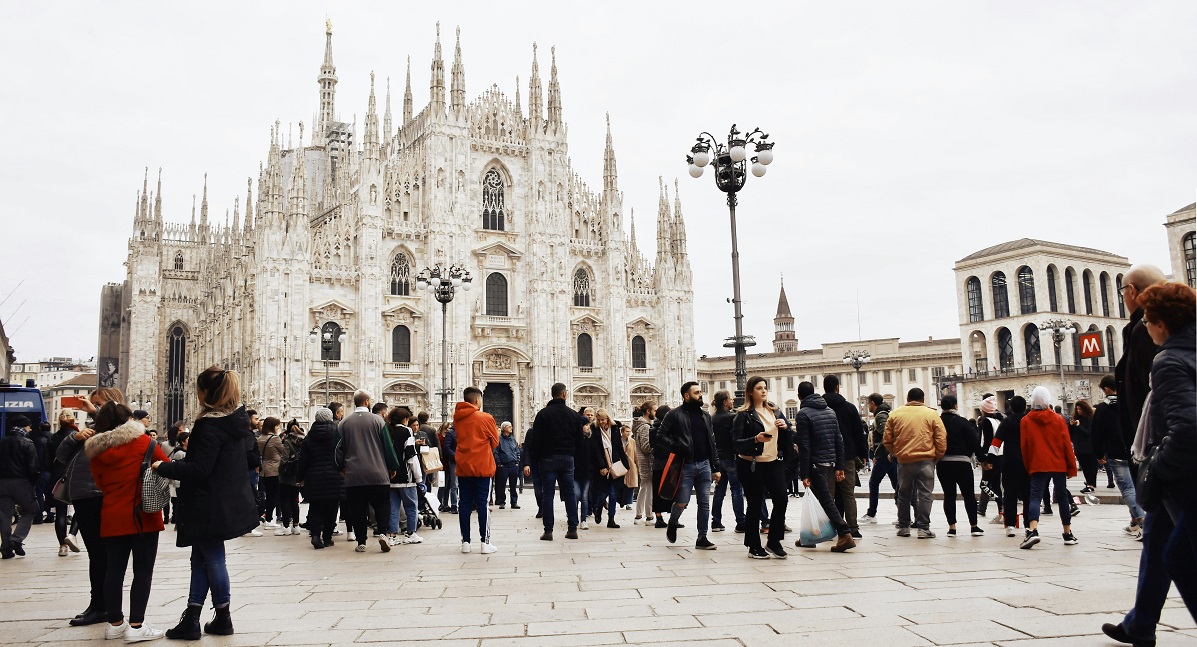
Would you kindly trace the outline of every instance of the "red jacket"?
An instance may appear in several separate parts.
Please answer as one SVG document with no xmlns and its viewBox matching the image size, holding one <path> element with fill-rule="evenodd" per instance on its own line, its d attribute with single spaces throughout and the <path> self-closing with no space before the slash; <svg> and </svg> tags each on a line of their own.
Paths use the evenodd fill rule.
<svg viewBox="0 0 1197 647">
<path fill-rule="evenodd" d="M 1069 435 L 1068 424 L 1063 417 L 1048 408 L 1029 411 L 1021 420 L 1020 429 L 1023 460 L 1028 474 L 1043 473 L 1065 473 L 1070 477 L 1077 476 L 1077 464 L 1073 446 Z"/>
<path fill-rule="evenodd" d="M 460 477 L 494 477 L 496 469 L 493 451 L 499 444 L 499 435 L 494 418 L 468 402 L 457 402 L 453 423 L 457 441 L 455 457 L 456 465 L 456 475 Z"/>
<path fill-rule="evenodd" d="M 85 447 L 95 484 L 103 493 L 101 516 L 101 537 L 106 538 L 150 532 L 160 532 L 164 530 L 162 512 L 149 513 L 139 512 L 136 506 L 141 502 L 140 491 L 141 465 L 151 440 L 140 423 L 130 420 L 116 429 L 96 435 L 87 440 Z M 160 446 L 155 448 L 152 461 L 169 461 Z M 136 520 L 140 517 L 140 527 Z"/>
</svg>

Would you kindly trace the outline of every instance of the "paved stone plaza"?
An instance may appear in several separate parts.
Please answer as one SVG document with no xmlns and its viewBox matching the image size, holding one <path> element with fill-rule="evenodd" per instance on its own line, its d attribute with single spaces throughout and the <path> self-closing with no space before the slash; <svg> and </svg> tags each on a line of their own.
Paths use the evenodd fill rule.
<svg viewBox="0 0 1197 647">
<path fill-rule="evenodd" d="M 460 554 L 456 516 L 446 515 L 444 530 L 422 530 L 424 545 L 396 547 L 384 556 L 373 541 L 367 554 L 355 554 L 346 543 L 315 552 L 304 537 L 266 537 L 231 541 L 229 557 L 237 635 L 228 639 L 204 637 L 204 644 L 257 645 L 429 644 L 480 647 L 670 643 L 766 647 L 783 644 L 905 647 L 919 645 L 1104 645 L 1100 623 L 1117 620 L 1132 601 L 1140 545 L 1122 533 L 1126 509 L 1119 505 L 1086 506 L 1073 528 L 1082 543 L 1072 548 L 1060 544 L 1058 517 L 1044 517 L 1041 545 L 1027 552 L 986 522 L 986 537 L 947 538 L 939 501 L 931 518 L 939 537 L 930 541 L 893 536 L 894 503 L 882 500 L 880 524 L 865 527 L 858 548 L 846 554 L 791 548 L 789 561 L 750 561 L 733 531 L 711 534 L 718 551 L 695 551 L 693 514 L 674 547 L 666 542 L 663 531 L 630 524 L 632 512 L 619 512 L 622 529 L 592 528 L 577 541 L 542 542 L 531 496 L 522 498 L 522 510 L 494 510 L 494 538 L 499 554 Z M 102 626 L 71 628 L 65 621 L 86 606 L 86 556 L 56 557 L 52 527 L 40 525 L 27 543 L 29 558 L 0 562 L 0 644 L 64 646 L 101 643 Z M 162 537 L 148 621 L 164 628 L 172 627 L 184 605 L 188 583 L 188 551 L 174 547 L 172 531 Z M 1159 645 L 1197 645 L 1197 629 L 1174 591 L 1163 614 Z M 790 524 L 796 526 L 798 500 L 791 499 Z"/>
</svg>

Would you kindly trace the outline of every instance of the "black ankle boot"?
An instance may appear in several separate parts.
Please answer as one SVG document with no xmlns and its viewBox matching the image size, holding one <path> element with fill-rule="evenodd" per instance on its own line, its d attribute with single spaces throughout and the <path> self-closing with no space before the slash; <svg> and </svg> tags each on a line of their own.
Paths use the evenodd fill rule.
<svg viewBox="0 0 1197 647">
<path fill-rule="evenodd" d="M 211 622 L 204 624 L 204 632 L 210 635 L 234 635 L 234 630 L 229 607 L 216 608 L 214 618 Z"/>
<path fill-rule="evenodd" d="M 167 638 L 172 639 L 193 641 L 198 640 L 202 637 L 200 629 L 200 619 L 202 607 L 198 606 L 188 605 L 182 614 L 178 624 L 173 628 L 167 630 L 165 634 Z"/>
</svg>

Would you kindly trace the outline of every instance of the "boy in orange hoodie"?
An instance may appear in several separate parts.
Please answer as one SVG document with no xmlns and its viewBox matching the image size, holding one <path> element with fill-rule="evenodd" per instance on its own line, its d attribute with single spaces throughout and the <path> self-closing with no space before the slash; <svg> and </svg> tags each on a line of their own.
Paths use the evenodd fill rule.
<svg viewBox="0 0 1197 647">
<path fill-rule="evenodd" d="M 459 519 L 462 537 L 462 553 L 471 553 L 470 521 L 471 511 L 477 509 L 482 553 L 489 554 L 499 550 L 491 543 L 488 505 L 491 482 L 496 470 L 493 451 L 499 444 L 499 434 L 494 418 L 481 410 L 482 393 L 477 387 L 466 387 L 463 394 L 464 401 L 457 403 L 454 415 L 454 428 L 457 438 L 456 463 L 460 494 L 460 512 Z"/>
<path fill-rule="evenodd" d="M 1064 545 L 1076 545 L 1078 541 L 1071 531 L 1071 515 L 1080 513 L 1072 510 L 1072 501 L 1066 485 L 1066 479 L 1077 475 L 1077 463 L 1067 424 L 1063 417 L 1052 410 L 1050 390 L 1043 386 L 1037 386 L 1031 393 L 1032 411 L 1025 415 L 1020 422 L 1021 449 L 1025 466 L 1030 478 L 1030 501 L 1026 512 L 1027 528 L 1025 537 L 1019 547 L 1028 550 L 1040 542 L 1038 528 L 1040 505 L 1049 481 L 1053 484 L 1063 531 Z"/>
</svg>

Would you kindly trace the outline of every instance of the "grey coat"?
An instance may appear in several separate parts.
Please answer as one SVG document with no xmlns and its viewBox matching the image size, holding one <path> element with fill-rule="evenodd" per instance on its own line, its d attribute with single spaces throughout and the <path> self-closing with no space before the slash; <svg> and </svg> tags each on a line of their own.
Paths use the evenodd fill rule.
<svg viewBox="0 0 1197 647">
<path fill-rule="evenodd" d="M 68 495 L 73 502 L 82 499 L 101 497 L 102 493 L 95 484 L 87 455 L 83 450 L 83 443 L 76 439 L 77 432 L 64 438 L 57 449 L 56 456 L 57 461 L 67 466 L 64 473 L 68 486 Z"/>
</svg>

